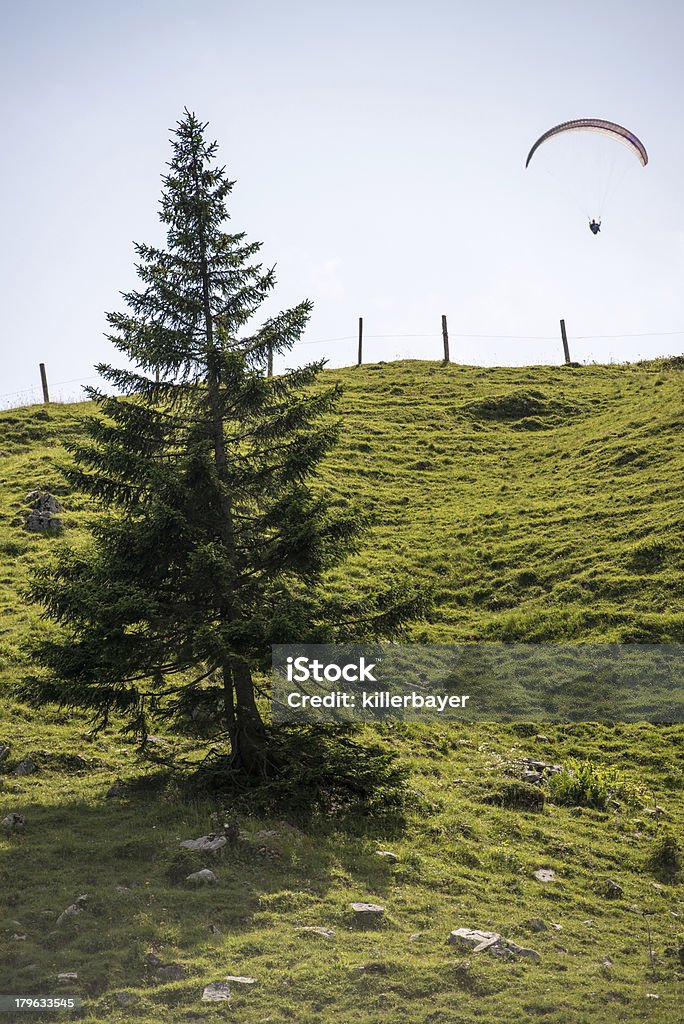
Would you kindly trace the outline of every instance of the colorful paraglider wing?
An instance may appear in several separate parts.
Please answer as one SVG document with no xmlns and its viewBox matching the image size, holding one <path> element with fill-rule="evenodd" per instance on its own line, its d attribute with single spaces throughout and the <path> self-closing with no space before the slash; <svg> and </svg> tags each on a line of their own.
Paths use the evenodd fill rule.
<svg viewBox="0 0 684 1024">
<path fill-rule="evenodd" d="M 644 167 L 648 162 L 648 156 L 644 146 L 637 136 L 627 129 L 613 122 L 606 120 L 585 118 L 562 123 L 550 129 L 540 136 L 532 147 L 527 157 L 525 166 L 527 167 L 535 151 L 547 140 L 556 135 L 571 131 L 584 130 L 595 131 L 612 136 L 632 149 L 638 157 Z"/>
</svg>

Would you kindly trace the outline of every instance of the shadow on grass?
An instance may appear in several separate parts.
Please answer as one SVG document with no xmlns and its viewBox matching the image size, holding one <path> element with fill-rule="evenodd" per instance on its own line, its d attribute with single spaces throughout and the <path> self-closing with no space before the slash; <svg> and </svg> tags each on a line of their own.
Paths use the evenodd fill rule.
<svg viewBox="0 0 684 1024">
<path fill-rule="evenodd" d="M 353 864 L 354 883 L 361 893 L 380 896 L 391 884 L 391 869 L 375 854 L 376 838 L 401 834 L 406 783 L 405 774 L 381 748 L 361 745 L 350 733 L 333 730 L 296 730 L 281 739 L 282 771 L 262 788 L 233 776 L 219 756 L 192 776 L 156 766 L 117 785 L 110 799 L 112 775 L 99 770 L 66 776 L 64 772 L 46 770 L 2 792 L 2 816 L 14 810 L 26 817 L 25 829 L 3 835 L 0 850 L 0 936 L 6 952 L 0 965 L 0 990 L 54 994 L 58 973 L 76 971 L 75 993 L 93 999 L 124 985 L 154 991 L 160 982 L 145 959 L 152 950 L 166 961 L 184 961 L 193 976 L 206 971 L 221 943 L 248 942 L 244 949 L 260 947 L 260 928 L 273 926 L 273 914 L 287 934 L 303 922 L 340 926 L 338 912 L 326 897 L 336 885 L 336 872 Z M 235 821 L 240 829 L 216 855 L 188 850 L 180 842 L 223 829 L 223 821 Z M 187 875 L 209 867 L 219 879 L 216 885 L 196 888 L 188 883 Z M 60 914 L 87 894 L 80 911 L 58 925 Z M 42 801 L 33 786 L 42 787 Z"/>
<path fill-rule="evenodd" d="M 228 800 L 237 812 L 285 817 L 300 825 L 310 825 L 323 819 L 337 831 L 351 834 L 399 836 L 407 824 L 405 816 L 409 799 L 408 771 L 396 754 L 377 744 L 362 743 L 356 736 L 353 727 L 342 725 L 317 726 L 282 726 L 269 736 L 269 752 L 277 766 L 269 779 L 250 779 L 232 769 L 227 755 L 216 752 L 194 776 L 185 780 L 183 788 L 186 793 L 202 793 Z"/>
</svg>

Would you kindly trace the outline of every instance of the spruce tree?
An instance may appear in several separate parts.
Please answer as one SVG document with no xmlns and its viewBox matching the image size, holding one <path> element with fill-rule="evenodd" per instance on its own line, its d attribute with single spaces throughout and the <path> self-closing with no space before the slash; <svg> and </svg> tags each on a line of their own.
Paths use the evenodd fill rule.
<svg viewBox="0 0 684 1024">
<path fill-rule="evenodd" d="M 226 230 L 226 201 L 234 184 L 215 163 L 217 145 L 205 142 L 205 126 L 187 109 L 172 136 L 173 153 L 163 187 L 160 217 L 167 230 L 167 248 L 136 244 L 141 289 L 123 295 L 128 311 L 108 314 L 112 344 L 128 358 L 126 370 L 103 364 L 96 368 L 115 394 L 89 388 L 100 414 L 86 419 L 83 438 L 72 446 L 74 463 L 67 473 L 73 486 L 94 498 L 100 507 L 88 546 L 63 550 L 56 563 L 39 571 L 30 592 L 59 627 L 33 643 L 33 659 L 41 668 L 27 684 L 34 700 L 87 709 L 101 726 L 117 711 L 144 737 L 151 717 L 182 701 L 187 709 L 208 685 L 220 691 L 235 768 L 262 774 L 268 767 L 267 735 L 255 698 L 254 674 L 269 668 L 271 643 L 346 641 L 393 636 L 422 605 L 405 587 L 343 606 L 321 588 L 327 572 L 351 552 L 365 523 L 355 511 L 336 508 L 312 486 L 319 464 L 336 442 L 339 426 L 331 416 L 340 391 L 318 381 L 322 361 L 270 377 L 263 371 L 269 353 L 284 353 L 301 337 L 312 307 L 308 300 L 267 320 L 251 334 L 247 330 L 254 313 L 275 285 L 274 272 L 253 261 L 261 246 Z"/>
</svg>

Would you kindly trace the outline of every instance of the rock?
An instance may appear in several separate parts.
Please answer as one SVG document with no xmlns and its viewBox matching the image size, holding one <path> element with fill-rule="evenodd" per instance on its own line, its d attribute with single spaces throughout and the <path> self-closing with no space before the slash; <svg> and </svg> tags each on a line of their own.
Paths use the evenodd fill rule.
<svg viewBox="0 0 684 1024">
<path fill-rule="evenodd" d="M 651 999 L 658 999 L 661 997 L 657 994 L 651 993 L 647 993 L 646 992 L 645 997 Z"/>
<path fill-rule="evenodd" d="M 155 973 L 158 978 L 163 981 L 179 981 L 186 977 L 187 973 L 187 969 L 185 965 L 177 962 L 167 964 L 163 964 L 156 969 Z"/>
<path fill-rule="evenodd" d="M 0 821 L 0 826 L 4 830 L 10 832 L 20 832 L 24 830 L 26 822 L 25 817 L 21 814 L 14 812 L 12 812 Z"/>
<path fill-rule="evenodd" d="M 557 931 L 561 931 L 562 929 L 562 925 L 555 923 L 551 923 L 551 928 Z"/>
<path fill-rule="evenodd" d="M 223 981 L 218 981 L 206 986 L 203 991 L 202 997 L 202 1001 L 211 1001 L 215 1002 L 224 1001 L 229 1001 L 231 997 L 229 985 Z"/>
<path fill-rule="evenodd" d="M 385 914 L 385 908 L 376 904 L 361 902 L 353 902 L 350 905 L 358 921 L 370 921 L 379 919 Z"/>
<path fill-rule="evenodd" d="M 391 863 L 396 863 L 400 860 L 399 856 L 395 853 L 391 851 L 385 850 L 376 851 L 376 856 L 383 858 L 386 862 Z"/>
<path fill-rule="evenodd" d="M 555 872 L 550 869 L 539 869 L 534 872 L 534 876 L 538 881 L 545 882 L 552 882 L 556 880 Z"/>
<path fill-rule="evenodd" d="M 17 764 L 13 773 L 18 776 L 28 776 L 38 771 L 38 766 L 31 758 L 27 757 Z"/>
<path fill-rule="evenodd" d="M 536 963 L 540 961 L 541 957 L 539 953 L 533 949 L 520 946 L 516 943 L 510 940 L 502 940 L 502 948 L 510 954 L 512 958 L 517 959 L 522 958 L 529 959 Z"/>
<path fill-rule="evenodd" d="M 623 894 L 623 889 L 617 882 L 610 878 L 604 878 L 605 894 L 608 898 L 620 898 Z"/>
<path fill-rule="evenodd" d="M 36 511 L 41 512 L 53 513 L 62 511 L 62 506 L 56 498 L 48 492 L 42 492 L 39 490 L 34 490 L 25 496 L 25 503 Z"/>
<path fill-rule="evenodd" d="M 11 940 L 16 941 L 24 941 L 28 938 L 26 934 L 13 933 L 11 937 Z"/>
<path fill-rule="evenodd" d="M 535 742 L 545 743 L 549 743 L 553 741 L 550 738 L 544 734 L 538 734 L 534 738 Z"/>
<path fill-rule="evenodd" d="M 213 935 L 217 936 L 221 936 L 222 934 L 221 930 L 214 924 L 210 924 L 208 927 L 208 931 Z"/>
<path fill-rule="evenodd" d="M 77 972 L 64 972 L 57 975 L 57 981 L 60 983 L 73 982 L 78 980 L 78 976 Z"/>
<path fill-rule="evenodd" d="M 609 968 L 613 965 L 614 961 L 610 956 L 606 955 L 602 961 L 602 966 L 605 968 Z"/>
<path fill-rule="evenodd" d="M 539 932 L 548 930 L 548 927 L 545 922 L 541 919 L 530 919 L 527 923 L 529 929 L 536 932 Z"/>
<path fill-rule="evenodd" d="M 181 847 L 200 852 L 211 853 L 216 853 L 227 845 L 228 841 L 225 836 L 214 833 L 194 839 L 187 840 L 180 843 Z"/>
<path fill-rule="evenodd" d="M 303 933 L 315 934 L 327 939 L 332 939 L 335 935 L 335 930 L 329 928 L 318 926 L 304 926 L 298 930 Z"/>
<path fill-rule="evenodd" d="M 451 931 L 447 941 L 449 944 L 464 945 L 473 948 L 479 948 L 489 943 L 499 941 L 502 936 L 498 933 L 466 928 L 460 928 Z"/>
<path fill-rule="evenodd" d="M 534 771 L 543 776 L 561 773 L 563 769 L 561 765 L 553 764 L 529 758 L 522 758 L 521 760 L 526 770 Z"/>
<path fill-rule="evenodd" d="M 226 983 L 231 983 L 239 985 L 250 986 L 256 984 L 256 979 L 252 977 L 246 976 L 234 976 L 228 975 L 225 979 Z"/>
<path fill-rule="evenodd" d="M 214 872 L 209 869 L 202 869 L 187 876 L 186 881 L 195 886 L 215 885 L 218 883 L 218 879 Z"/>
<path fill-rule="evenodd" d="M 116 885 L 115 888 L 116 892 L 120 894 L 123 894 L 131 891 L 131 888 L 127 886 L 123 885 Z"/>
<path fill-rule="evenodd" d="M 83 912 L 85 908 L 82 902 L 77 902 L 66 908 L 58 917 L 56 923 L 56 927 L 59 929 L 71 924 L 75 924 L 76 920 Z"/>
<path fill-rule="evenodd" d="M 447 941 L 452 944 L 470 947 L 473 953 L 487 952 L 504 959 L 516 959 L 525 958 L 538 962 L 541 958 L 540 954 L 535 950 L 523 947 L 512 941 L 504 938 L 500 933 L 466 928 L 459 928 L 451 932 Z"/>
<path fill-rule="evenodd" d="M 114 997 L 120 1007 L 125 1009 L 131 1007 L 137 1003 L 140 998 L 134 993 L 124 991 L 114 992 Z"/>
<path fill-rule="evenodd" d="M 30 532 L 59 532 L 63 527 L 63 523 L 62 519 L 47 512 L 31 512 L 26 517 L 23 528 Z"/>
<path fill-rule="evenodd" d="M 0 763 L 6 760 L 9 755 L 10 751 L 10 747 L 5 744 L 0 744 Z"/>
<path fill-rule="evenodd" d="M 420 933 L 412 933 L 409 937 L 408 941 L 413 942 L 417 940 L 422 937 L 422 933 L 418 932 Z"/>
<path fill-rule="evenodd" d="M 157 967 L 162 966 L 163 962 L 154 952 L 150 952 L 144 956 L 144 963 L 148 966 L 153 967 Z"/>
</svg>

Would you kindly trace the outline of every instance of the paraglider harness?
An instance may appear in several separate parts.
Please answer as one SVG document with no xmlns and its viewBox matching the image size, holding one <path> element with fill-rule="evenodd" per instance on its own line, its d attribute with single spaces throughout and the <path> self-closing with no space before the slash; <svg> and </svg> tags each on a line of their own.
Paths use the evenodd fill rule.
<svg viewBox="0 0 684 1024">
<path fill-rule="evenodd" d="M 601 223 L 600 218 L 598 221 L 591 219 L 589 225 L 590 229 L 595 236 L 600 231 Z"/>
</svg>

